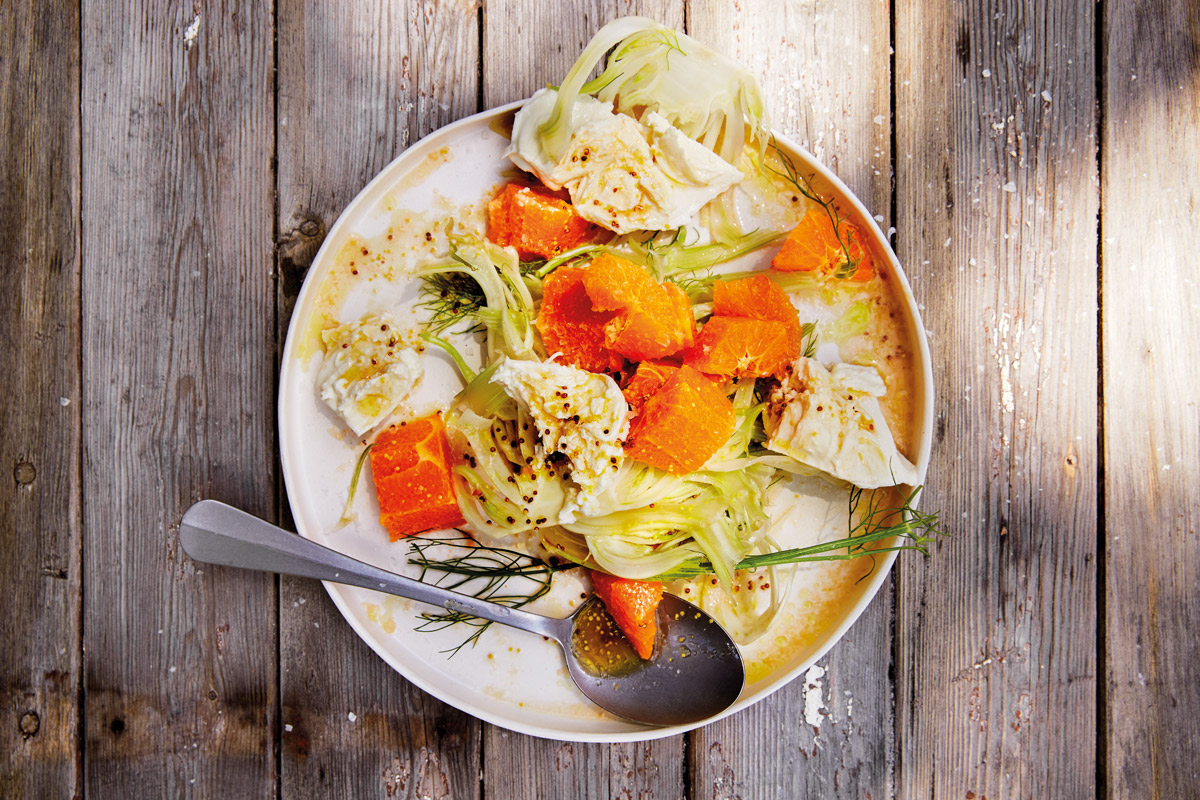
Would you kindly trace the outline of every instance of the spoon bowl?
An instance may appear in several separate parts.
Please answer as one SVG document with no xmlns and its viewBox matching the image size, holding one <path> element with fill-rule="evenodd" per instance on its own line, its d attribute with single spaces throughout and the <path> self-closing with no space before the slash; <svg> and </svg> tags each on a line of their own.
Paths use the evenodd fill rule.
<svg viewBox="0 0 1200 800">
<path fill-rule="evenodd" d="M 568 669 L 575 683 L 586 696 L 607 711 L 632 720 L 655 725 L 676 725 L 693 723 L 714 716 L 736 702 L 745 684 L 745 671 L 739 650 L 723 628 L 704 611 L 677 596 L 664 593 L 657 610 L 658 638 L 651 659 L 640 659 L 607 612 L 602 602 L 594 595 L 570 617 L 574 622 L 567 658 Z"/>
<path fill-rule="evenodd" d="M 190 507 L 180 523 L 180 542 L 185 552 L 196 561 L 319 579 L 376 590 L 512 626 L 557 641 L 563 650 L 569 673 L 582 693 L 606 711 L 639 723 L 658 726 L 696 723 L 722 712 L 737 700 L 745 684 L 745 670 L 738 649 L 725 630 L 702 610 L 673 595 L 665 594 L 658 610 L 659 636 L 651 659 L 641 660 L 594 595 L 568 618 L 552 618 L 493 603 L 402 576 L 356 560 L 217 501 L 205 500 Z"/>
</svg>

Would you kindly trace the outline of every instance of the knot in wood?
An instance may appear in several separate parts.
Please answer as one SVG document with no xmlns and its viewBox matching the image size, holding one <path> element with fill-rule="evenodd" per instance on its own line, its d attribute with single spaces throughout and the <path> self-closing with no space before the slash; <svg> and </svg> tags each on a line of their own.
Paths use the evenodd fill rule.
<svg viewBox="0 0 1200 800">
<path fill-rule="evenodd" d="M 298 227 L 301 234 L 308 237 L 314 237 L 320 233 L 320 226 L 317 221 L 310 219 L 305 221 Z"/>
<path fill-rule="evenodd" d="M 33 464 L 27 461 L 21 461 L 16 464 L 14 470 L 14 477 L 17 484 L 22 486 L 26 486 L 32 483 L 36 476 L 36 470 Z"/>
<path fill-rule="evenodd" d="M 40 716 L 34 711 L 29 711 L 22 715 L 19 722 L 19 726 L 22 733 L 27 738 L 36 734 L 40 728 Z"/>
</svg>

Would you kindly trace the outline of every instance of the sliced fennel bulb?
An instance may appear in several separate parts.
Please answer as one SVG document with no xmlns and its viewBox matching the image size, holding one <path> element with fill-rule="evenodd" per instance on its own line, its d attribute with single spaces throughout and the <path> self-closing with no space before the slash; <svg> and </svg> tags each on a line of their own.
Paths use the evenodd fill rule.
<svg viewBox="0 0 1200 800">
<path fill-rule="evenodd" d="M 567 466 L 546 462 L 540 457 L 535 439 L 537 427 L 530 415 L 491 380 L 495 364 L 469 383 L 445 417 L 451 444 L 453 468 L 463 513 L 474 530 L 491 539 L 533 531 L 541 537 L 544 547 L 568 559 L 628 578 L 648 579 L 702 558 L 725 585 L 731 583 L 734 566 L 752 549 L 755 533 L 766 526 L 765 495 L 773 470 L 761 465 L 737 463 L 732 471 L 700 471 L 679 477 L 635 461 L 624 460 L 611 483 L 595 498 L 592 513 L 580 516 L 561 514 L 572 492 Z"/>
<path fill-rule="evenodd" d="M 494 539 L 552 524 L 565 500 L 567 487 L 556 470 L 545 464 L 536 451 L 535 437 L 527 434 L 536 427 L 529 414 L 498 385 L 491 382 L 499 361 L 474 377 L 459 395 L 444 419 L 451 447 L 453 472 L 460 508 L 473 529 L 481 535 Z"/>
<path fill-rule="evenodd" d="M 472 278 L 478 285 L 485 301 L 480 307 L 472 309 L 464 319 L 472 319 L 485 326 L 488 364 L 502 356 L 524 359 L 543 357 L 534 326 L 535 314 L 534 299 L 520 271 L 520 265 L 516 250 L 504 248 L 474 236 L 451 237 L 451 263 L 422 269 L 418 274 L 424 278 L 453 273 L 461 273 Z M 440 312 L 435 309 L 435 323 L 439 322 L 437 317 Z"/>
<path fill-rule="evenodd" d="M 702 555 L 722 582 L 731 582 L 734 565 L 750 550 L 755 533 L 766 525 L 765 494 L 772 473 L 767 467 L 751 467 L 728 472 L 701 471 L 677 477 L 643 464 L 629 461 L 622 467 L 614 486 L 601 496 L 602 513 L 561 525 L 561 533 L 554 534 L 545 544 L 569 558 L 582 550 L 604 570 L 626 578 L 652 579 Z"/>
<path fill-rule="evenodd" d="M 539 128 L 547 151 L 557 161 L 565 152 L 571 135 L 574 100 L 580 93 L 593 94 L 599 99 L 613 104 L 616 111 L 629 114 L 646 108 L 659 114 L 690 138 L 700 142 L 731 164 L 737 164 L 746 143 L 753 144 L 761 157 L 768 142 L 769 123 L 762 96 L 755 77 L 744 67 L 683 34 L 644 17 L 626 17 L 611 22 L 598 31 L 576 61 L 560 86 L 554 111 Z M 609 50 L 613 51 L 602 74 L 591 82 L 586 78 Z"/>
</svg>

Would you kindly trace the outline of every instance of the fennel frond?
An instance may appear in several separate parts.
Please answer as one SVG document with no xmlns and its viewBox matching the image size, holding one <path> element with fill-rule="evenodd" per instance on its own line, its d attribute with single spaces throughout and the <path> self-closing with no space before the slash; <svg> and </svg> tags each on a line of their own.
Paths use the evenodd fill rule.
<svg viewBox="0 0 1200 800">
<path fill-rule="evenodd" d="M 422 277 L 422 292 L 428 297 L 416 306 L 426 309 L 431 317 L 425 329 L 432 334 L 438 334 L 458 323 L 469 323 L 461 332 L 468 333 L 484 332 L 485 328 L 476 315 L 486 304 L 486 298 L 480 285 L 469 273 L 455 271 L 430 274 Z"/>
<path fill-rule="evenodd" d="M 515 608 L 522 607 L 550 592 L 554 572 L 575 568 L 574 564 L 551 565 L 519 552 L 480 544 L 462 531 L 459 536 L 437 537 L 412 537 L 408 562 L 420 568 L 419 580 L 481 599 Z M 469 644 L 474 644 L 492 623 L 465 613 L 446 611 L 441 612 L 425 611 L 418 614 L 422 622 L 415 630 L 423 632 L 439 631 L 460 622 L 472 626 L 475 630 L 461 643 L 442 652 L 453 655 Z M 451 554 L 441 558 L 436 557 L 430 552 L 437 548 L 448 548 Z M 521 579 L 517 588 L 509 585 L 511 579 Z"/>
<path fill-rule="evenodd" d="M 817 344 L 816 331 L 816 323 L 813 322 L 801 323 L 802 349 L 802 353 L 803 357 L 810 358 L 815 357 Z"/>
</svg>

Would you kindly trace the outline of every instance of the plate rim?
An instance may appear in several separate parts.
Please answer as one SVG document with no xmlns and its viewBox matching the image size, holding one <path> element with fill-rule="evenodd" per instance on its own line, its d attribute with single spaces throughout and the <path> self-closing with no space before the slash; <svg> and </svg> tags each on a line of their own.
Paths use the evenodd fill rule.
<svg viewBox="0 0 1200 800">
<path fill-rule="evenodd" d="M 819 662 L 844 636 L 875 599 L 889 575 L 899 553 L 891 550 L 882 558 L 851 608 L 838 625 L 823 632 L 811 657 L 753 694 L 745 695 L 723 712 L 694 724 L 659 727 L 630 723 L 635 728 L 625 731 L 595 732 L 567 731 L 512 719 L 433 686 L 393 657 L 350 609 L 351 601 L 340 584 L 323 581 L 326 592 L 345 621 L 371 650 L 406 680 L 442 702 L 486 722 L 515 732 L 558 741 L 613 743 L 648 741 L 676 735 L 715 723 L 770 697 Z M 295 461 L 285 429 L 288 375 L 297 365 L 297 341 L 303 333 L 300 313 L 321 282 L 310 280 L 344 234 L 359 208 L 377 200 L 373 196 L 382 184 L 394 187 L 406 160 L 413 158 L 416 150 L 438 146 L 436 142 L 471 126 L 486 125 L 523 106 L 527 99 L 521 99 L 464 117 L 436 130 L 401 151 L 367 183 L 341 211 L 310 264 L 293 307 L 280 359 L 279 390 L 276 402 L 281 469 L 288 504 L 299 535 L 311 539 L 293 496 Z M 772 138 L 784 150 L 800 158 L 832 188 L 839 200 L 857 211 L 856 225 L 867 225 L 878 248 L 887 257 L 903 300 L 907 303 L 920 366 L 914 377 L 914 393 L 919 397 L 923 412 L 915 418 L 917 447 L 916 463 L 923 484 L 931 452 L 934 411 L 934 387 L 927 333 L 907 275 L 887 239 L 864 204 L 833 171 L 786 135 L 772 130 Z"/>
</svg>

